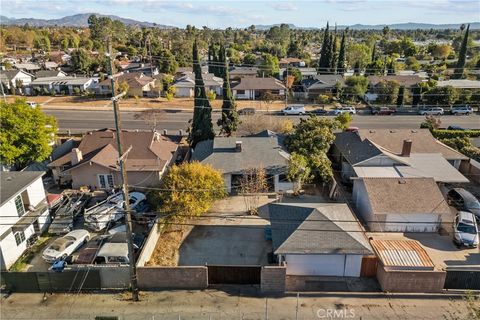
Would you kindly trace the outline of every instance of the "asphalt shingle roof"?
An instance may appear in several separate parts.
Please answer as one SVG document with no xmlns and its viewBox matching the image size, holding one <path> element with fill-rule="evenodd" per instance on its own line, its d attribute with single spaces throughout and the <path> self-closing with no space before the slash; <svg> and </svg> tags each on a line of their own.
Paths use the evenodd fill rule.
<svg viewBox="0 0 480 320">
<path fill-rule="evenodd" d="M 248 77 L 244 77 L 246 78 L 241 78 L 239 83 L 232 85 L 232 90 L 284 90 L 285 88 L 282 82 L 274 78 L 266 78 Z"/>
<path fill-rule="evenodd" d="M 32 182 L 45 174 L 45 172 L 41 171 L 33 171 L 23 172 L 11 171 L 9 172 L 0 172 L 0 206 L 12 198 L 31 184 Z"/>
</svg>

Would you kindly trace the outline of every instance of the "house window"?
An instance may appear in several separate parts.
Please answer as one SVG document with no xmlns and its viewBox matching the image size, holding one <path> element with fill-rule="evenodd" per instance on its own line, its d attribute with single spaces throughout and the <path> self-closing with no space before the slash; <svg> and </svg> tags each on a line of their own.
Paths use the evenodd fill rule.
<svg viewBox="0 0 480 320">
<path fill-rule="evenodd" d="M 25 240 L 25 235 L 24 231 L 19 231 L 14 234 L 14 235 L 17 246 L 18 246 L 24 242 Z"/>
<path fill-rule="evenodd" d="M 21 195 L 18 195 L 15 199 L 15 204 L 18 216 L 20 217 L 24 215 L 25 211 L 24 205 L 23 202 Z"/>
<path fill-rule="evenodd" d="M 245 90 L 237 90 L 237 94 L 241 94 L 241 95 L 245 94 Z"/>
<path fill-rule="evenodd" d="M 110 189 L 114 188 L 114 183 L 113 176 L 110 174 L 99 174 L 98 177 L 99 185 L 101 189 Z"/>
<path fill-rule="evenodd" d="M 280 183 L 285 182 L 290 182 L 286 174 L 280 174 L 279 177 L 279 181 Z"/>
</svg>

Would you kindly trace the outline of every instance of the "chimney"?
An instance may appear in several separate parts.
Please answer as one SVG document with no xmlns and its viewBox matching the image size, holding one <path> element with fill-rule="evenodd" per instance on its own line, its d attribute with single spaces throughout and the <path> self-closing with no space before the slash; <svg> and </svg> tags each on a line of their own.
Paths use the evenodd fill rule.
<svg viewBox="0 0 480 320">
<path fill-rule="evenodd" d="M 73 148 L 71 152 L 71 164 L 74 165 L 78 164 L 79 162 L 83 160 L 83 156 L 81 150 L 77 148 Z"/>
<path fill-rule="evenodd" d="M 236 141 L 235 151 L 237 152 L 241 152 L 242 150 L 242 141 Z"/>
<path fill-rule="evenodd" d="M 168 130 L 166 129 L 163 130 L 163 135 L 166 135 L 164 136 L 168 135 Z"/>
<path fill-rule="evenodd" d="M 407 139 L 409 140 L 404 140 L 403 143 L 402 151 L 401 156 L 405 157 L 409 157 L 411 153 L 412 144 L 412 140 Z"/>
</svg>

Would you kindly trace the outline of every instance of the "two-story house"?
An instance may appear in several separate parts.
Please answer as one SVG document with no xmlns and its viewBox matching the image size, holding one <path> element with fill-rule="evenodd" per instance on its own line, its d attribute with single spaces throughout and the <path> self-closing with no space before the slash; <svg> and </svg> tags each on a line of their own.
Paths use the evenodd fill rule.
<svg viewBox="0 0 480 320">
<path fill-rule="evenodd" d="M 27 172 L 0 172 L 1 189 L 0 194 L 0 217 L 2 221 L 0 225 L 0 264 L 1 270 L 8 270 L 24 252 L 27 248 L 27 240 L 34 235 L 42 233 L 45 229 L 50 221 L 49 209 L 43 184 L 42 177 L 46 172 L 32 171 Z"/>
</svg>

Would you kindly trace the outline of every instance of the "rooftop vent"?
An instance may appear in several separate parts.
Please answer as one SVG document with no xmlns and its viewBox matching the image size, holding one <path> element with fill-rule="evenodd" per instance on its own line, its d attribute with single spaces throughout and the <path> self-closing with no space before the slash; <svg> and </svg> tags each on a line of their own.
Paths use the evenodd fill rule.
<svg viewBox="0 0 480 320">
<path fill-rule="evenodd" d="M 242 141 L 236 141 L 235 151 L 237 152 L 241 152 L 242 150 Z"/>
</svg>

